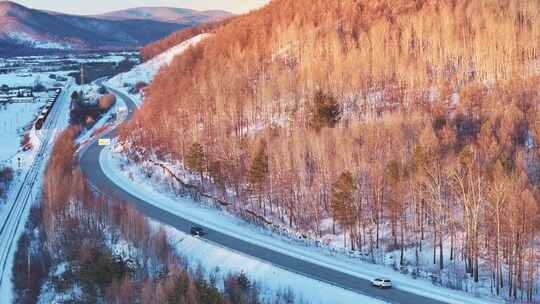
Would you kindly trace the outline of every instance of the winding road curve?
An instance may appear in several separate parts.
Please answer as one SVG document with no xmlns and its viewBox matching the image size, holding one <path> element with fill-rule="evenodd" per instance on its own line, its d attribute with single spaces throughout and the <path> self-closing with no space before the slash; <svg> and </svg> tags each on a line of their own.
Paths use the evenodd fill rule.
<svg viewBox="0 0 540 304">
<path fill-rule="evenodd" d="M 356 292 L 360 294 L 391 303 L 402 304 L 439 304 L 446 303 L 394 288 L 394 289 L 383 290 L 372 287 L 369 281 L 338 271 L 299 259 L 292 256 L 257 245 L 205 227 L 208 234 L 202 237 L 206 240 L 237 252 L 259 259 L 286 270 Z M 179 216 L 159 208 L 127 192 L 110 181 L 101 168 L 99 161 L 100 154 L 103 148 L 95 140 L 81 150 L 80 159 L 80 166 L 83 172 L 92 185 L 99 191 L 105 194 L 133 204 L 137 209 L 147 216 L 189 234 L 190 229 L 194 224 L 190 219 Z M 113 88 L 108 89 L 124 101 L 128 108 L 128 115 L 127 120 L 131 118 L 136 108 L 135 102 L 129 97 Z M 103 136 L 115 137 L 117 130 L 111 130 Z"/>
</svg>

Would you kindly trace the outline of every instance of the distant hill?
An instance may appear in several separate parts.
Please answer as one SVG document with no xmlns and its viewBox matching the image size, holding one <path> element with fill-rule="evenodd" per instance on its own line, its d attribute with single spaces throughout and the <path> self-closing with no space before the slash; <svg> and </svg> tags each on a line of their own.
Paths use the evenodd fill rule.
<svg viewBox="0 0 540 304">
<path fill-rule="evenodd" d="M 199 24 L 205 20 L 212 20 L 211 13 L 205 13 L 195 18 L 196 12 L 189 11 L 184 21 L 180 22 L 178 18 L 174 19 L 172 14 L 166 14 L 162 15 L 163 20 L 171 18 L 177 21 L 158 21 L 160 15 L 158 7 L 151 10 L 156 18 L 123 18 L 119 12 L 117 17 L 113 18 L 114 13 L 110 16 L 78 16 L 32 9 L 10 1 L 0 1 L 0 55 L 26 53 L 60 50 L 85 50 L 137 48 L 149 43 L 160 39 L 176 31 Z M 125 16 L 137 13 L 137 8 L 130 13 L 126 12 Z M 143 9 L 140 13 L 145 13 Z"/>
<path fill-rule="evenodd" d="M 217 10 L 199 11 L 181 8 L 159 7 L 140 7 L 131 9 L 117 11 L 95 16 L 99 18 L 104 18 L 112 20 L 145 20 L 165 22 L 185 24 L 203 23 L 219 21 L 233 15 L 229 12 Z"/>
</svg>

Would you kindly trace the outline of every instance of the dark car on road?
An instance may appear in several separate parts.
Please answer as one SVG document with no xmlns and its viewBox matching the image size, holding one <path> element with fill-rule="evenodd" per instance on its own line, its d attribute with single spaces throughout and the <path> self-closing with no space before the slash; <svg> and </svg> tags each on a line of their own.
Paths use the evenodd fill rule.
<svg viewBox="0 0 540 304">
<path fill-rule="evenodd" d="M 206 234 L 206 233 L 202 227 L 196 226 L 192 226 L 190 230 L 191 235 L 196 236 L 202 236 Z"/>
</svg>

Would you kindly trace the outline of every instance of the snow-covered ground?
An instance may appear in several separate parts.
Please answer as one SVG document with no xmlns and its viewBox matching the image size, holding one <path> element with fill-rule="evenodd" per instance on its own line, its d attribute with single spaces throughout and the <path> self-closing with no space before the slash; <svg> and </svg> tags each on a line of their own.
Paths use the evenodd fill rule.
<svg viewBox="0 0 540 304">
<path fill-rule="evenodd" d="M 67 43 L 62 43 L 58 42 L 48 39 L 40 39 L 42 40 L 32 38 L 31 36 L 23 32 L 11 32 L 7 35 L 12 39 L 24 44 L 28 44 L 36 48 L 41 49 L 68 49 L 68 50 L 73 48 L 73 46 Z"/>
<path fill-rule="evenodd" d="M 0 85 L 7 85 L 11 87 L 26 86 L 30 86 L 32 87 L 39 83 L 47 87 L 53 87 L 58 81 L 54 79 L 50 79 L 48 76 L 52 73 L 16 73 L 0 74 Z M 60 72 L 58 74 L 66 74 L 69 72 Z"/>
<path fill-rule="evenodd" d="M 332 252 L 320 247 L 306 247 L 305 243 L 286 237 L 249 225 L 232 215 L 212 208 L 208 208 L 188 198 L 179 198 L 168 185 L 166 176 L 162 176 L 150 181 L 141 171 L 141 167 L 129 167 L 125 158 L 117 148 L 106 148 L 100 157 L 100 164 L 109 179 L 122 188 L 134 195 L 163 209 L 213 229 L 255 244 L 311 262 L 344 272 L 359 278 L 370 279 L 376 276 L 384 276 L 392 278 L 397 288 L 406 291 L 444 301 L 457 304 L 474 303 L 497 303 L 496 299 L 490 298 L 475 298 L 468 294 L 435 286 L 425 280 L 415 280 L 408 276 L 400 274 L 387 267 L 367 263 L 337 252 Z M 303 289 L 303 284 L 298 284 L 299 280 L 312 280 L 301 277 L 294 281 L 278 280 L 283 284 L 288 284 L 294 287 L 300 285 L 296 292 L 305 296 L 309 296 L 308 289 Z M 229 255 L 231 259 L 237 258 L 238 254 L 223 249 L 220 253 L 225 257 Z M 239 271 L 243 270 L 243 264 L 236 264 L 229 265 Z M 213 264 L 208 261 L 208 265 L 203 265 L 211 268 Z M 249 260 L 249 256 L 242 257 Z M 207 246 L 216 246 L 212 243 Z M 340 292 L 339 288 L 334 292 Z"/>
<path fill-rule="evenodd" d="M 295 303 L 300 303 L 301 300 L 313 304 L 324 303 L 347 304 L 352 303 L 375 304 L 384 302 L 344 289 L 290 272 L 274 266 L 270 264 L 229 250 L 183 233 L 173 228 L 167 227 L 167 231 L 178 253 L 187 257 L 191 265 L 201 265 L 208 271 L 217 271 L 217 276 L 222 278 L 229 273 L 238 273 L 242 271 L 253 281 L 259 282 L 263 289 L 262 295 L 269 298 L 281 290 L 292 289 L 295 295 Z"/>
<path fill-rule="evenodd" d="M 2 282 L 0 285 L 0 303 L 10 303 L 12 298 L 12 290 L 11 273 L 16 245 L 16 243 L 20 235 L 24 230 L 24 225 L 32 204 L 40 194 L 42 182 L 41 177 L 46 164 L 46 160 L 49 158 L 56 136 L 69 125 L 70 94 L 74 88 L 70 85 L 74 82 L 71 78 L 58 100 L 53 111 L 50 115 L 42 131 L 31 130 L 30 135 L 34 148 L 24 154 L 19 154 L 24 156 L 24 161 L 23 166 L 18 173 L 11 189 L 8 194 L 7 204 L 0 204 L 0 224 L 7 223 L 6 228 L 0 236 L 2 265 L 6 256 L 5 272 L 2 272 Z M 20 188 L 22 194 L 18 201 L 15 199 Z M 7 213 L 13 207 L 14 213 Z M 28 201 L 23 200 L 27 195 Z M 24 178 L 28 173 L 28 179 Z"/>
<path fill-rule="evenodd" d="M 142 101 L 140 94 L 130 94 L 129 89 L 139 82 L 151 83 L 153 79 L 162 67 L 170 64 L 174 58 L 176 56 L 184 52 L 190 47 L 194 46 L 209 36 L 209 34 L 200 34 L 170 49 L 158 56 L 146 62 L 136 66 L 131 71 L 124 73 L 122 73 L 112 78 L 105 83 L 131 96 L 130 97 L 140 105 Z"/>
<path fill-rule="evenodd" d="M 31 103 L 8 103 L 0 106 L 0 165 L 12 166 L 14 170 L 19 168 L 19 162 L 18 158 L 20 157 L 23 165 L 28 162 L 28 157 L 31 153 L 24 153 L 20 150 L 21 146 L 20 143 L 25 133 L 34 134 L 29 132 L 29 128 L 40 113 L 41 108 L 45 106 L 47 99 L 51 96 L 46 92 L 41 93 L 33 93 L 36 97 L 35 102 Z M 65 85 L 67 82 L 59 82 L 48 77 L 50 73 L 32 73 L 26 74 L 12 73 L 0 74 L 0 85 L 6 85 L 10 87 L 21 87 L 28 86 L 32 87 L 39 83 L 43 85 L 47 88 L 51 88 L 57 85 Z M 59 74 L 64 74 L 67 72 L 62 72 Z"/>
<path fill-rule="evenodd" d="M 42 108 L 46 105 L 47 100 L 50 96 L 49 93 L 44 92 L 42 93 L 35 93 L 36 98 L 34 102 L 28 103 L 12 103 L 0 104 L 0 167 L 11 167 L 15 172 L 14 180 L 10 189 L 17 189 L 21 179 L 32 164 L 38 147 L 40 142 L 39 138 L 42 132 L 38 132 L 32 131 L 33 123 L 40 113 Z M 39 82 L 48 87 L 50 87 L 57 82 L 50 79 L 44 74 L 32 74 L 26 77 L 21 77 L 14 73 L 8 74 L 0 74 L 0 85 L 7 85 L 11 87 L 22 86 L 32 86 Z M 30 150 L 24 151 L 21 146 L 21 142 L 25 135 L 29 136 L 30 142 L 34 147 Z M 0 197 L 0 217 L 2 219 L 5 202 L 10 200 L 15 193 L 9 191 L 5 200 Z"/>
<path fill-rule="evenodd" d="M 29 126 L 39 114 L 41 108 L 46 104 L 42 102 L 37 102 L 35 103 L 19 103 L 7 104 L 0 107 L 0 165 L 4 164 L 13 167 L 13 169 L 17 169 L 16 155 L 20 152 L 21 145 L 20 144 L 22 138 L 27 131 L 24 129 Z"/>
<path fill-rule="evenodd" d="M 45 65 L 50 66 L 60 65 L 68 63 L 74 63 L 76 64 L 94 62 L 119 62 L 127 58 L 131 60 L 137 60 L 138 56 L 137 52 L 105 52 L 107 53 L 72 54 L 50 55 L 20 56 L 0 58 L 0 67 L 21 67 L 25 68 Z"/>
</svg>

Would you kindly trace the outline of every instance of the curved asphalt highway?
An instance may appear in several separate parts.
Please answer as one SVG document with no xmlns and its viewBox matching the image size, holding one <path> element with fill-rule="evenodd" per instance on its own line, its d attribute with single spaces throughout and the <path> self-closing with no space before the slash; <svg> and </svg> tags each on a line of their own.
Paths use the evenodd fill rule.
<svg viewBox="0 0 540 304">
<path fill-rule="evenodd" d="M 371 297 L 391 303 L 402 304 L 440 304 L 445 303 L 394 288 L 383 290 L 372 287 L 368 280 L 358 278 L 354 276 L 315 264 L 263 247 L 247 242 L 205 227 L 208 234 L 202 237 L 211 242 L 241 253 L 270 263 L 278 267 L 321 281 Z M 103 148 L 95 141 L 82 150 L 80 157 L 80 166 L 83 172 L 93 186 L 105 194 L 130 203 L 147 216 L 189 234 L 190 228 L 194 225 L 189 219 L 170 213 L 136 197 L 120 188 L 110 181 L 104 173 L 99 163 L 99 156 Z M 109 88 L 109 90 L 125 101 L 128 108 L 128 120 L 136 109 L 135 103 L 126 95 L 116 90 Z M 114 138 L 117 133 L 113 129 L 105 136 Z"/>
</svg>

